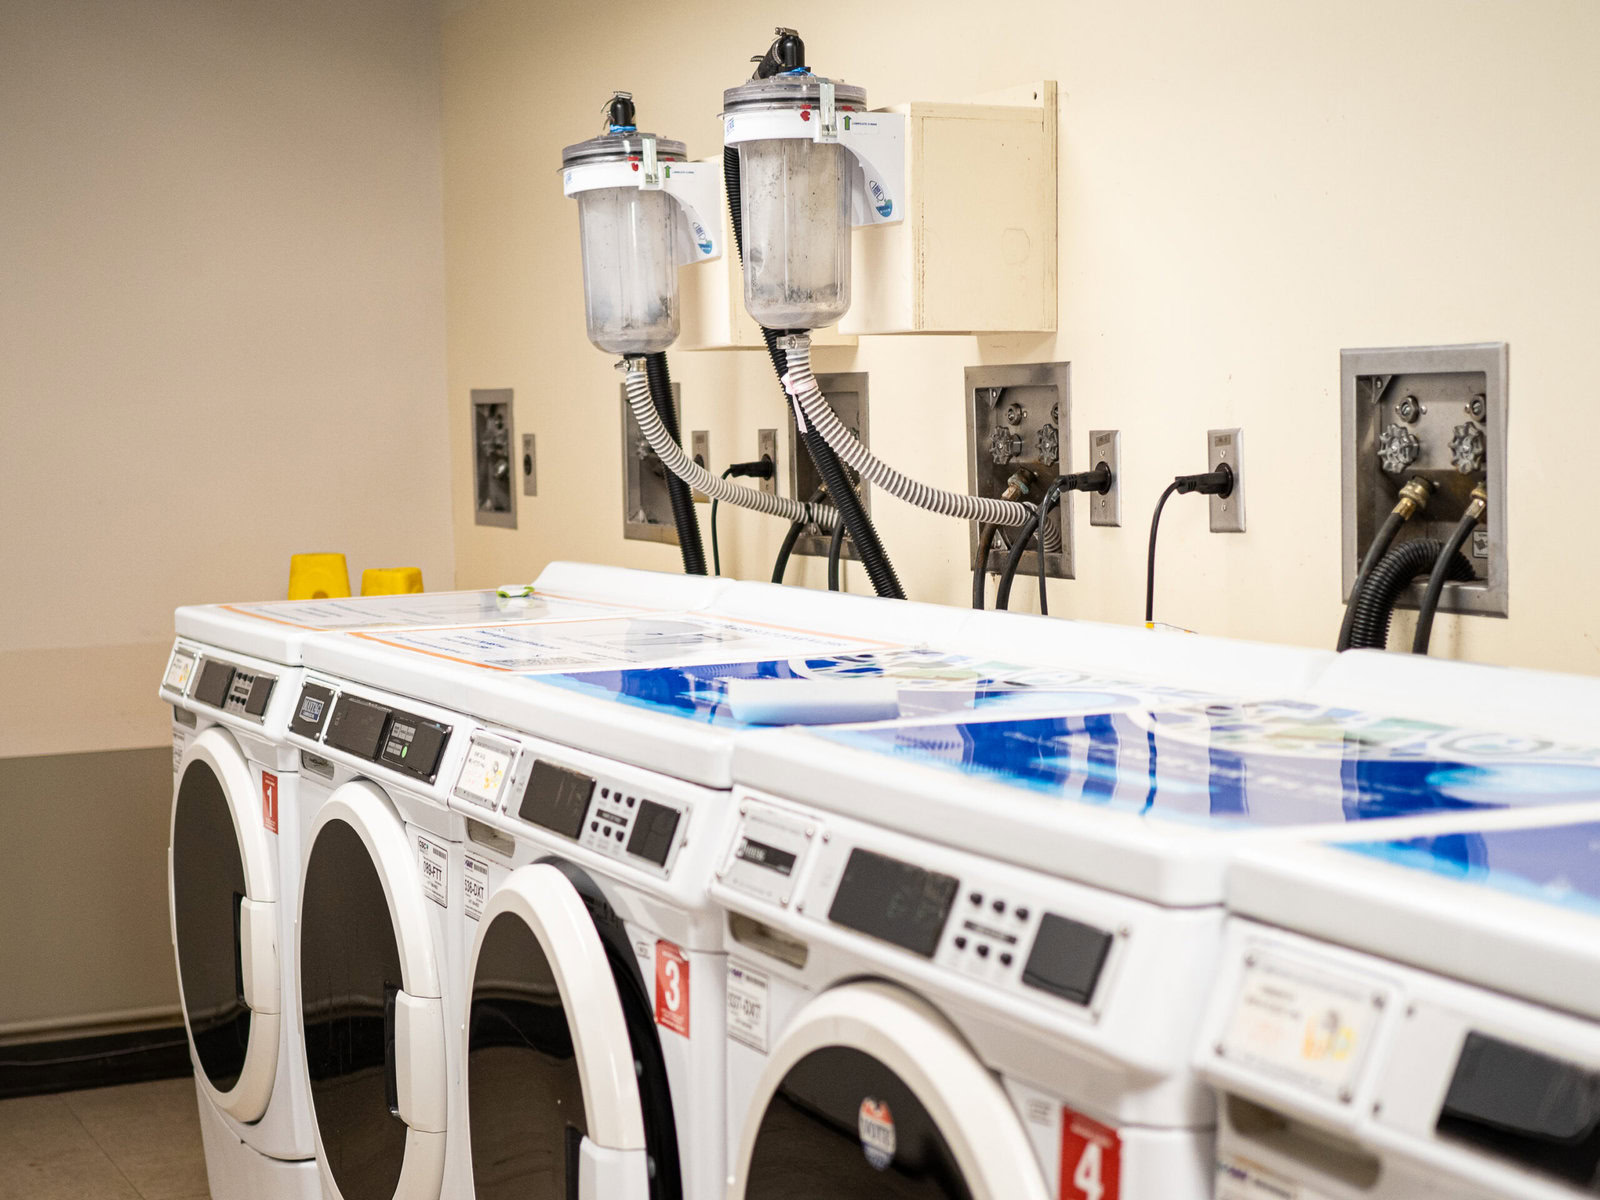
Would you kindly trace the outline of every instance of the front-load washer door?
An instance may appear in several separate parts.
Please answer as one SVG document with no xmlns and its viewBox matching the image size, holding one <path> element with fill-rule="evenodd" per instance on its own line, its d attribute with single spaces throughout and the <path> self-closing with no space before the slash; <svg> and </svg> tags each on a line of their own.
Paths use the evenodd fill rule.
<svg viewBox="0 0 1600 1200">
<path fill-rule="evenodd" d="M 338 787 L 319 810 L 305 861 L 299 909 L 300 970 L 304 1036 L 320 1166 L 325 1182 L 341 1200 L 438 1200 L 443 1177 L 447 1074 L 440 968 L 422 887 L 402 821 L 382 790 L 371 782 L 358 781 Z"/>
<path fill-rule="evenodd" d="M 169 900 L 182 1003 L 198 1078 L 216 1106 L 244 1124 L 259 1120 L 267 1109 L 277 1068 L 282 1006 L 278 948 L 277 881 L 270 843 L 259 818 L 253 771 L 232 735 L 214 726 L 200 733 L 184 752 L 178 768 L 169 836 Z"/>
<path fill-rule="evenodd" d="M 565 875 L 551 864 L 534 864 L 514 870 L 487 903 L 471 955 L 465 1070 L 473 1179 L 478 1200 L 645 1200 L 650 1195 L 649 1169 L 638 1082 L 627 1026 L 606 952 L 583 900 Z"/>
<path fill-rule="evenodd" d="M 860 983 L 832 989 L 807 1005 L 785 1030 L 771 1051 L 747 1116 L 729 1200 L 1047 1200 L 1048 1192 L 1031 1144 L 1002 1087 L 948 1022 L 922 1000 L 886 984 Z"/>
</svg>

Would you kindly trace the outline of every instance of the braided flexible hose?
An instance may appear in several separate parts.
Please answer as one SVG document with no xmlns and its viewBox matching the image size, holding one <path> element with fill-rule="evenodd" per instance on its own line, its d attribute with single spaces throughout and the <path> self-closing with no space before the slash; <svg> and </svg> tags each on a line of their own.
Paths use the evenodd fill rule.
<svg viewBox="0 0 1600 1200">
<path fill-rule="evenodd" d="M 701 493 L 720 502 L 747 508 L 789 521 L 815 525 L 830 532 L 838 520 L 837 511 L 831 505 L 807 503 L 735 484 L 720 478 L 696 464 L 671 437 L 656 411 L 651 396 L 648 379 L 640 361 L 625 358 L 621 364 L 630 408 L 644 438 L 668 471 Z"/>
<path fill-rule="evenodd" d="M 903 501 L 941 515 L 1003 526 L 1021 526 L 1032 516 L 1033 506 L 1022 503 L 947 491 L 915 481 L 876 457 L 844 426 L 821 393 L 810 367 L 810 336 L 800 333 L 785 341 L 788 371 L 783 385 L 796 404 L 797 418 L 812 425 L 841 460 L 864 478 Z"/>
</svg>

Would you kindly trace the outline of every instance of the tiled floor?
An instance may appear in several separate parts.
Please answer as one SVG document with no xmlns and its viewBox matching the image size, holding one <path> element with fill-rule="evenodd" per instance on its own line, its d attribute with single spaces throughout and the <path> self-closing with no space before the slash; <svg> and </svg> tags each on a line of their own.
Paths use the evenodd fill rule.
<svg viewBox="0 0 1600 1200">
<path fill-rule="evenodd" d="M 204 1200 L 208 1195 L 193 1079 L 185 1078 L 116 1087 L 0 1101 L 0 1200 Z"/>
</svg>

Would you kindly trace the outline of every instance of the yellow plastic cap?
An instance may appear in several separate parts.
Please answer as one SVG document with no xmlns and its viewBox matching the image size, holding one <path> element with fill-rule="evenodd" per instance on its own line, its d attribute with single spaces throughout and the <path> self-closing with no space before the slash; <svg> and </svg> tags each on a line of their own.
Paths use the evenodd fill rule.
<svg viewBox="0 0 1600 1200">
<path fill-rule="evenodd" d="M 424 591 L 421 569 L 416 567 L 399 567 L 395 568 L 367 568 L 362 572 L 361 595 L 369 596 L 420 593 Z"/>
<path fill-rule="evenodd" d="M 292 555 L 288 588 L 288 600 L 320 599 L 350 597 L 351 593 L 345 556 L 340 553 L 310 553 Z"/>
</svg>

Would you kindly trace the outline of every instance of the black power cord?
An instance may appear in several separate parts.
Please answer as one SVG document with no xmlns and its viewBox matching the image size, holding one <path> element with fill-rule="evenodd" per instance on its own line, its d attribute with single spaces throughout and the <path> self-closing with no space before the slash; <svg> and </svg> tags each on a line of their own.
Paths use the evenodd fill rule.
<svg viewBox="0 0 1600 1200">
<path fill-rule="evenodd" d="M 831 537 L 827 561 L 827 570 L 828 590 L 836 592 L 840 590 L 840 563 L 844 539 L 847 532 L 844 522 L 840 521 L 836 525 Z"/>
<path fill-rule="evenodd" d="M 1429 649 L 1431 631 L 1445 582 L 1450 579 L 1465 581 L 1461 575 L 1457 560 L 1462 558 L 1459 551 L 1478 523 L 1486 509 L 1488 496 L 1485 487 L 1481 484 L 1474 488 L 1466 511 L 1444 544 L 1433 565 L 1421 606 L 1412 648 L 1413 653 L 1426 655 Z"/>
<path fill-rule="evenodd" d="M 1041 615 L 1049 615 L 1045 587 L 1045 554 L 1043 540 L 1043 524 L 1065 491 L 1079 491 L 1103 493 L 1112 486 L 1115 478 L 1106 463 L 1100 462 L 1092 471 L 1058 476 L 1053 480 L 1028 518 L 1020 528 L 1006 560 L 996 592 L 995 608 L 1008 609 L 1013 582 L 1029 543 L 1037 536 Z"/>
<path fill-rule="evenodd" d="M 775 466 L 769 458 L 732 464 L 722 472 L 722 478 L 739 477 L 769 479 L 775 476 Z M 717 576 L 721 575 L 717 517 L 719 509 L 719 501 L 713 498 L 710 513 L 710 527 L 713 556 L 713 574 Z"/>
<path fill-rule="evenodd" d="M 1198 493 L 1226 497 L 1232 494 L 1234 479 L 1233 471 L 1227 464 L 1220 464 L 1216 470 L 1190 475 L 1177 476 L 1162 493 L 1153 513 L 1148 544 L 1145 622 L 1147 628 L 1154 628 L 1153 617 L 1156 551 L 1160 518 L 1167 500 L 1174 494 Z"/>
</svg>

